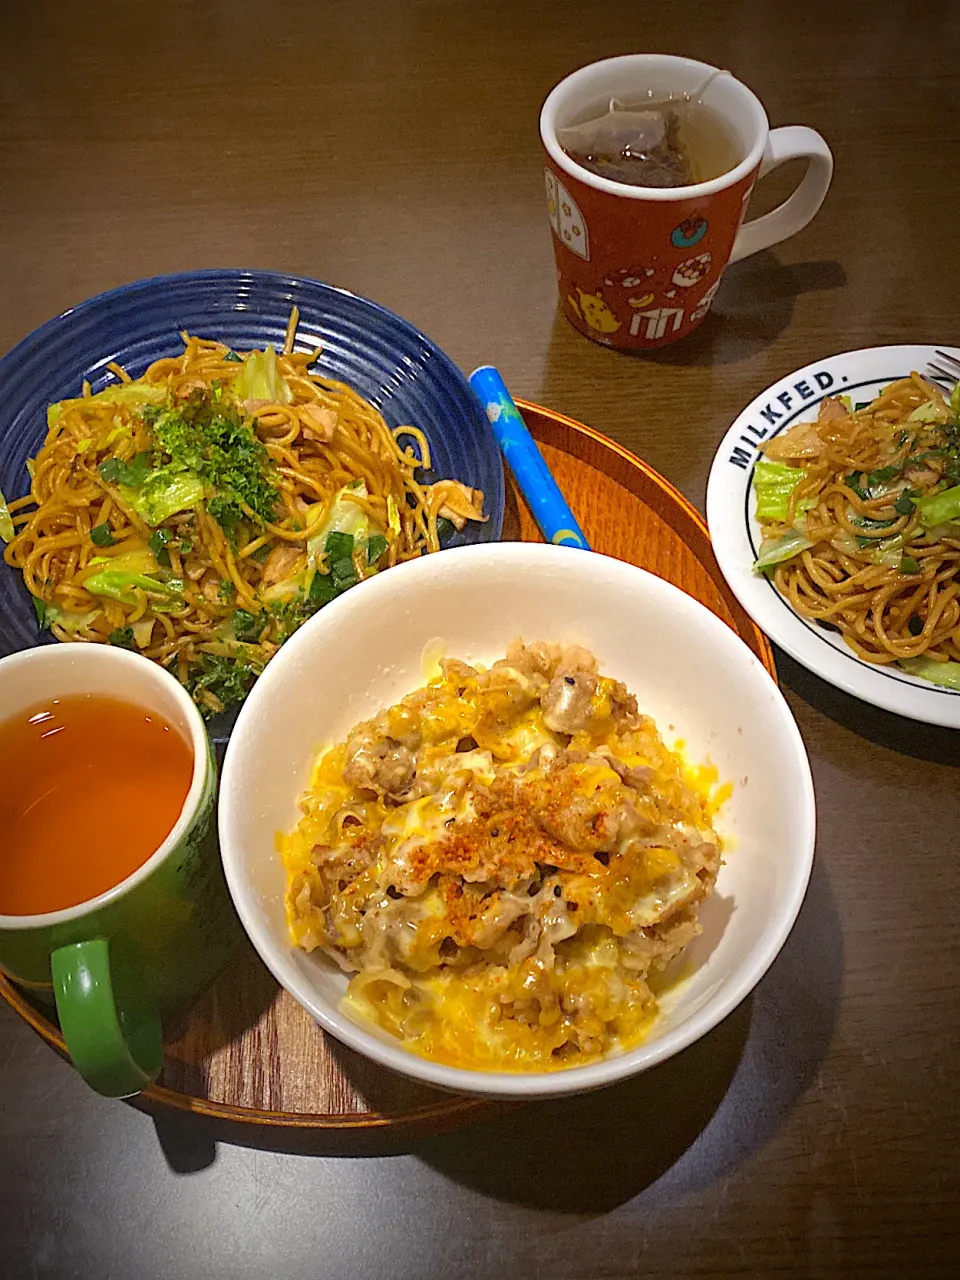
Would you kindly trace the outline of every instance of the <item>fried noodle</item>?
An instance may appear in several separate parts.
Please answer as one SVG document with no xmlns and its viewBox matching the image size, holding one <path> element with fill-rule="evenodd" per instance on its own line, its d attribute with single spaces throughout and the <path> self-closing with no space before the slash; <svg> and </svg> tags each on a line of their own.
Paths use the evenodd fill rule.
<svg viewBox="0 0 960 1280">
<path fill-rule="evenodd" d="M 837 629 L 854 652 L 868 663 L 887 664 L 922 656 L 940 662 L 960 660 L 960 528 L 952 523 L 926 528 L 915 501 L 955 483 L 959 440 L 953 414 L 940 389 L 914 373 L 890 385 L 871 403 L 850 413 L 838 399 L 824 401 L 816 424 L 801 423 L 763 448 L 768 458 L 802 469 L 803 475 L 790 494 L 786 520 L 762 524 L 764 539 L 777 539 L 788 528 L 801 529 L 811 544 L 773 569 L 774 584 L 798 614 Z"/>
<path fill-rule="evenodd" d="M 466 519 L 482 519 L 482 494 L 448 479 L 430 484 L 417 477 L 432 464 L 424 433 L 413 425 L 391 430 L 377 409 L 349 385 L 310 370 L 320 352 L 292 350 L 299 315 L 294 308 L 276 368 L 286 392 L 276 401 L 234 401 L 230 392 L 246 364 L 222 342 L 183 333 L 183 354 L 156 360 L 135 383 L 118 363 L 108 366 L 120 381 L 113 388 L 140 386 L 155 402 L 175 408 L 221 395 L 262 458 L 262 475 L 277 497 L 269 519 L 238 500 L 243 519 L 225 528 L 212 513 L 211 494 L 163 520 L 159 527 L 143 518 L 129 488 L 100 469 L 108 458 L 127 465 L 150 455 L 153 468 L 166 462 L 142 404 L 94 395 L 86 382 L 81 397 L 52 406 L 45 443 L 28 467 L 32 477 L 30 495 L 8 503 L 16 532 L 5 552 L 5 561 L 19 570 L 54 635 L 61 641 L 118 642 L 116 636 L 174 672 L 188 687 L 206 657 L 249 660 L 258 671 L 303 617 L 289 610 L 296 593 L 283 587 L 330 571 L 329 557 L 309 543 L 326 526 L 334 502 L 355 504 L 378 539 L 379 556 L 371 561 L 361 540 L 352 549 L 353 581 L 441 547 L 437 522 L 448 518 L 461 529 Z M 85 585 L 106 567 L 129 565 L 132 553 L 147 565 L 123 592 L 93 593 Z M 239 608 L 258 620 L 243 645 L 238 643 L 230 623 Z M 193 694 L 208 713 L 220 711 L 224 700 L 209 687 Z"/>
</svg>

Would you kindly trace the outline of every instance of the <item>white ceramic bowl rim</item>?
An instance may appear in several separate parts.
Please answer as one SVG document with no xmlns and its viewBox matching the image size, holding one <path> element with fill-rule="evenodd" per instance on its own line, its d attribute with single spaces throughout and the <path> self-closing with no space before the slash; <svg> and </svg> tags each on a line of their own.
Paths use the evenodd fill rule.
<svg viewBox="0 0 960 1280">
<path fill-rule="evenodd" d="M 274 976 L 328 1032 L 368 1058 L 432 1085 L 455 1092 L 514 1098 L 557 1096 L 602 1087 L 658 1063 L 687 1047 L 723 1020 L 749 993 L 774 961 L 791 929 L 802 904 L 812 865 L 815 829 L 815 811 L 812 781 L 803 743 L 788 706 L 764 667 L 726 624 L 682 590 L 635 566 L 575 549 L 524 543 L 496 543 L 448 550 L 439 555 L 405 563 L 356 587 L 309 620 L 281 649 L 249 695 L 241 711 L 224 761 L 220 802 L 220 842 L 227 882 L 239 915 L 257 951 Z M 254 785 L 247 773 L 257 732 L 276 690 L 283 685 L 288 667 L 295 669 L 322 629 L 350 630 L 350 615 L 372 603 L 375 594 L 422 593 L 428 586 L 439 560 L 447 571 L 454 566 L 463 577 L 493 556 L 504 574 L 546 564 L 574 579 L 588 567 L 618 580 L 622 590 L 640 591 L 667 601 L 674 617 L 693 619 L 706 632 L 710 645 L 738 654 L 747 682 L 766 682 L 793 767 L 800 819 L 790 841 L 795 852 L 786 892 L 779 897 L 749 964 L 727 978 L 703 1006 L 659 1038 L 585 1066 L 553 1072 L 523 1073 L 473 1071 L 433 1062 L 369 1032 L 323 998 L 318 998 L 289 961 L 290 944 L 277 938 L 261 924 L 256 893 L 242 870 L 243 837 L 231 799 Z"/>
</svg>

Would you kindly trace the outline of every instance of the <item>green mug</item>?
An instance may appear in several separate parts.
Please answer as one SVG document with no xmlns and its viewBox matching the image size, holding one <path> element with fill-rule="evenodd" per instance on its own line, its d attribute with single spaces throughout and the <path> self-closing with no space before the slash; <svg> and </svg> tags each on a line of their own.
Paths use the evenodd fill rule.
<svg viewBox="0 0 960 1280">
<path fill-rule="evenodd" d="M 111 646 L 71 643 L 37 647 L 0 660 L 0 722 L 50 698 L 84 693 L 119 698 L 160 714 L 183 735 L 193 750 L 193 777 L 178 819 L 161 845 L 141 866 L 114 887 L 74 907 L 33 915 L 0 915 L 0 969 L 36 997 L 55 1004 L 66 1046 L 78 1071 L 94 1089 L 108 1097 L 126 1097 L 140 1092 L 157 1078 L 163 1061 L 162 1016 L 182 1011 L 227 962 L 241 933 L 225 884 L 217 844 L 215 805 L 216 764 L 202 719 L 188 694 L 169 672 L 137 654 Z M 0 878 L 3 874 L 3 835 L 0 831 Z"/>
</svg>

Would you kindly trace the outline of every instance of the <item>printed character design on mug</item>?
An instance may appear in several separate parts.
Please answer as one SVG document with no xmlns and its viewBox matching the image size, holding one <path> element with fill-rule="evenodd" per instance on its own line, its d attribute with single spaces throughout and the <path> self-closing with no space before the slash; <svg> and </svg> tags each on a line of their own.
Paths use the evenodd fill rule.
<svg viewBox="0 0 960 1280">
<path fill-rule="evenodd" d="M 709 251 L 682 261 L 673 271 L 672 282 L 680 288 L 689 288 L 699 283 L 708 273 L 712 259 Z"/>
<path fill-rule="evenodd" d="M 545 169 L 545 175 L 548 215 L 553 232 L 563 244 L 582 259 L 589 261 L 589 241 L 586 223 L 578 206 L 563 184 L 550 169 Z"/>
<path fill-rule="evenodd" d="M 640 333 L 642 321 L 647 320 L 644 336 L 649 340 L 655 340 L 664 337 L 669 327 L 671 332 L 677 332 L 684 318 L 684 309 L 672 307 L 662 307 L 646 311 L 638 311 L 632 318 L 630 328 L 631 335 L 635 336 Z"/>
<path fill-rule="evenodd" d="M 690 216 L 674 228 L 671 234 L 671 242 L 675 247 L 682 248 L 692 247 L 702 240 L 708 229 L 708 222 L 699 215 L 695 214 Z"/>
<path fill-rule="evenodd" d="M 655 292 L 649 291 L 650 279 L 656 274 L 653 267 L 627 267 L 612 273 L 604 278 L 605 285 L 626 290 L 641 289 L 644 285 L 647 289 L 636 296 L 630 296 L 627 301 L 631 307 L 646 307 L 655 299 Z"/>
<path fill-rule="evenodd" d="M 586 293 L 578 286 L 574 286 L 579 299 L 579 304 L 572 295 L 568 295 L 568 301 L 576 314 L 582 317 L 587 324 L 597 332 L 607 334 L 615 332 L 621 328 L 622 322 L 616 318 L 605 301 L 601 291 L 594 293 Z"/>
<path fill-rule="evenodd" d="M 720 284 L 719 277 L 707 290 L 702 297 L 696 307 L 691 313 L 690 319 L 692 323 L 697 323 L 706 315 L 710 308 L 711 304 Z"/>
</svg>

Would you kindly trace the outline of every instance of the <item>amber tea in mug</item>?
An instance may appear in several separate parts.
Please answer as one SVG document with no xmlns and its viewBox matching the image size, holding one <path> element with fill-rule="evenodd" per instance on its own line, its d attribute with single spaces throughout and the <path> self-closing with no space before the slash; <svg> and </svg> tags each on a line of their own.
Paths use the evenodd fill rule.
<svg viewBox="0 0 960 1280">
<path fill-rule="evenodd" d="M 190 788 L 194 765 L 192 746 L 161 714 L 110 697 L 78 694 L 50 699 L 27 708 L 0 725 L 0 915 L 34 915 L 73 907 L 108 891 L 138 869 L 159 847 L 175 825 Z"/>
<path fill-rule="evenodd" d="M 656 96 L 652 92 L 622 101 L 613 97 L 605 114 L 557 131 L 559 143 L 569 158 L 599 177 L 633 186 L 660 188 L 674 188 L 710 181 L 734 169 L 743 157 L 743 145 L 724 118 L 701 100 L 699 94 Z"/>
</svg>

